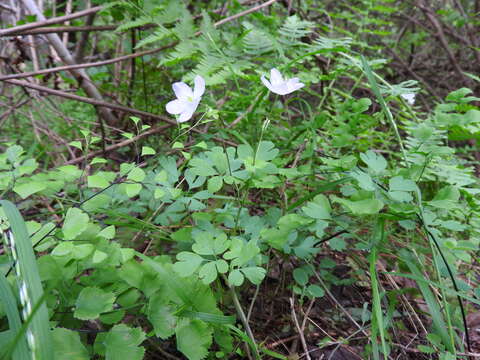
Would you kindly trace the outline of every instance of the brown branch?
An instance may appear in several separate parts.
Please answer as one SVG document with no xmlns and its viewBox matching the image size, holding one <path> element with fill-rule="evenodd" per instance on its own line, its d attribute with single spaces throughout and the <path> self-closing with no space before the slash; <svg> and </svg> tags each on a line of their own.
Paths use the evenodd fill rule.
<svg viewBox="0 0 480 360">
<path fill-rule="evenodd" d="M 434 14 L 431 8 L 427 7 L 422 0 L 417 0 L 417 5 L 422 11 L 426 17 L 434 27 L 436 31 L 435 35 L 447 54 L 452 64 L 459 76 L 464 80 L 466 84 L 471 84 L 470 80 L 464 73 L 451 49 L 448 44 L 442 27 L 439 21 Z"/>
<path fill-rule="evenodd" d="M 70 20 L 85 16 L 99 11 L 104 8 L 101 6 L 97 6 L 89 9 L 70 14 L 70 15 L 56 17 L 26 24 L 2 30 L 0 30 L 0 37 L 17 33 L 32 29 L 54 24 L 61 23 Z"/>
<path fill-rule="evenodd" d="M 258 5 L 246 10 L 226 18 L 219 21 L 214 24 L 215 27 L 219 26 L 230 21 L 234 20 L 243 16 L 257 11 L 263 8 L 271 5 L 278 0 L 270 0 L 262 4 Z"/>
<path fill-rule="evenodd" d="M 173 42 L 173 43 L 157 48 L 123 56 L 107 60 L 89 63 L 70 65 L 41 70 L 37 72 L 27 72 L 19 74 L 12 74 L 0 76 L 0 81 L 25 78 L 33 76 L 46 74 L 63 71 L 67 71 L 75 69 L 82 69 L 106 65 L 139 57 L 156 53 L 172 47 L 178 44 L 178 42 Z M 261 9 L 272 4 L 278 0 L 271 0 L 267 2 L 221 20 L 215 23 L 214 26 L 216 27 L 245 15 Z M 194 34 L 197 36 L 202 32 L 198 32 Z"/>
<path fill-rule="evenodd" d="M 387 51 L 404 67 L 411 76 L 421 83 L 430 94 L 434 96 L 437 100 L 441 101 L 441 97 L 438 94 L 421 76 L 414 72 L 412 68 L 392 49 L 387 47 Z"/>
<path fill-rule="evenodd" d="M 94 25 L 92 26 L 69 26 L 47 27 L 38 27 L 33 29 L 16 31 L 12 33 L 8 34 L 9 36 L 24 35 L 35 35 L 52 33 L 73 32 L 77 32 L 104 31 L 108 31 L 115 30 L 119 25 Z M 143 30 L 153 28 L 159 26 L 154 23 L 147 24 L 143 25 L 133 28 L 139 28 Z M 245 0 L 240 2 L 241 5 L 246 5 L 253 2 L 260 1 L 258 0 Z M 223 6 L 222 8 L 216 9 L 211 12 L 218 13 L 222 14 Z M 193 18 L 198 18 L 202 17 L 202 15 L 197 15 Z M 0 36 L 6 36 L 0 32 Z M 0 3 L 0 7 L 2 6 Z M 253 10 L 249 10 L 250 12 Z"/>
<path fill-rule="evenodd" d="M 90 26 L 84 25 L 82 26 L 68 26 L 46 27 L 41 27 L 25 31 L 19 31 L 8 35 L 11 36 L 38 35 L 44 34 L 55 33 L 78 32 L 103 31 L 111 31 L 116 29 L 119 25 L 92 25 Z M 155 24 L 149 24 L 138 27 L 144 29 L 152 28 L 158 26 Z"/>
<path fill-rule="evenodd" d="M 99 106 L 108 108 L 140 116 L 154 119 L 166 122 L 172 125 L 177 125 L 176 121 L 164 116 L 154 114 L 131 108 L 121 105 L 119 105 L 77 95 L 35 84 L 26 81 L 16 80 L 6 80 L 6 82 L 12 84 L 32 89 L 49 94 L 65 98 L 90 104 L 95 106 Z"/>
<path fill-rule="evenodd" d="M 146 118 L 149 118 L 165 122 L 173 126 L 177 126 L 177 122 L 165 116 L 158 115 L 124 106 L 110 103 L 69 93 L 63 91 L 57 90 L 20 80 L 6 80 L 7 83 L 33 89 L 38 91 L 65 98 L 86 103 L 93 105 L 112 109 L 128 113 Z M 220 142 L 233 146 L 236 146 L 237 144 L 228 140 L 215 137 L 214 140 Z M 192 127 L 190 130 L 197 133 L 203 134 L 202 131 Z"/>
<path fill-rule="evenodd" d="M 5 80 L 26 78 L 32 76 L 48 74 L 63 71 L 68 71 L 76 69 L 82 69 L 94 67 L 102 66 L 119 62 L 138 57 L 152 54 L 175 46 L 179 42 L 176 42 L 157 48 L 127 55 L 107 60 L 88 63 L 79 64 L 62 66 L 46 69 L 41 70 L 36 72 L 35 71 L 22 73 L 18 74 L 12 74 L 0 76 L 0 81 L 5 81 Z"/>
</svg>

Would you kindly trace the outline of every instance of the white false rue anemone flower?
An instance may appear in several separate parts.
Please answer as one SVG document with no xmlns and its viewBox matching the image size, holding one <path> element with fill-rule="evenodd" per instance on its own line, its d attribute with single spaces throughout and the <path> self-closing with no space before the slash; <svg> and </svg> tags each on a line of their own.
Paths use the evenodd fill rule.
<svg viewBox="0 0 480 360">
<path fill-rule="evenodd" d="M 276 68 L 272 68 L 270 72 L 270 82 L 262 75 L 261 80 L 266 87 L 272 92 L 279 95 L 286 95 L 291 93 L 303 87 L 305 85 L 299 81 L 299 78 L 284 79 L 280 72 Z"/>
<path fill-rule="evenodd" d="M 401 94 L 401 97 L 410 105 L 414 105 L 415 101 L 415 98 L 416 94 L 414 93 L 404 93 L 406 94 Z"/>
<path fill-rule="evenodd" d="M 205 80 L 198 74 L 194 79 L 194 89 L 183 82 L 177 82 L 172 85 L 172 87 L 177 99 L 171 101 L 166 104 L 166 109 L 169 114 L 179 115 L 177 122 L 182 123 L 191 119 L 200 102 L 201 98 L 205 91 Z"/>
</svg>

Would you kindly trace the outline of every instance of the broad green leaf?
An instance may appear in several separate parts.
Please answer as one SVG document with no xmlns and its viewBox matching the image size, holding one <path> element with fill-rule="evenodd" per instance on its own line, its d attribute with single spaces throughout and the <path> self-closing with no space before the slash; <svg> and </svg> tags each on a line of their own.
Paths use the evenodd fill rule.
<svg viewBox="0 0 480 360">
<path fill-rule="evenodd" d="M 322 297 L 326 294 L 325 293 L 324 289 L 317 285 L 313 284 L 307 287 L 307 291 L 310 292 L 308 293 L 314 297 Z"/>
<path fill-rule="evenodd" d="M 124 324 L 119 324 L 110 329 L 110 330 L 105 337 L 104 341 L 106 360 L 142 360 L 144 357 L 145 349 L 139 345 L 144 341 L 146 337 L 144 332 L 139 328 L 131 328 Z"/>
<path fill-rule="evenodd" d="M 55 328 L 52 332 L 52 336 L 53 340 L 54 348 L 53 360 L 89 360 L 90 358 L 87 350 L 82 343 L 80 339 L 79 333 L 68 329 L 62 328 Z"/>
<path fill-rule="evenodd" d="M 167 303 L 167 300 L 164 294 L 157 292 L 153 295 L 149 299 L 147 314 L 148 318 L 154 328 L 155 335 L 162 339 L 166 339 L 175 333 L 175 329 L 177 318 L 175 315 L 175 307 Z"/>
<path fill-rule="evenodd" d="M 141 156 L 154 155 L 156 154 L 156 151 L 152 148 L 147 146 L 143 146 L 142 149 Z"/>
<path fill-rule="evenodd" d="M 99 232 L 97 236 L 99 236 L 109 240 L 114 238 L 116 233 L 114 224 L 109 226 L 103 229 Z"/>
<path fill-rule="evenodd" d="M 360 154 L 360 158 L 368 165 L 368 167 L 373 173 L 378 175 L 383 173 L 387 167 L 387 163 L 385 159 L 381 155 L 376 153 L 371 150 L 369 150 L 365 153 Z"/>
<path fill-rule="evenodd" d="M 176 256 L 178 261 L 173 265 L 173 269 L 182 277 L 187 277 L 192 275 L 200 266 L 204 260 L 201 256 L 191 252 L 181 252 Z"/>
<path fill-rule="evenodd" d="M 295 268 L 293 272 L 293 277 L 296 282 L 301 286 L 305 286 L 308 282 L 309 278 L 309 276 L 306 270 L 302 268 Z"/>
<path fill-rule="evenodd" d="M 207 231 L 200 233 L 195 236 L 195 243 L 192 247 L 193 251 L 200 255 L 215 255 L 220 254 L 227 250 L 230 244 L 226 234 L 221 234 L 214 238 L 212 234 Z"/>
<path fill-rule="evenodd" d="M 376 186 L 372 179 L 370 175 L 358 169 L 355 170 L 351 172 L 350 171 L 350 176 L 356 180 L 357 180 L 360 187 L 365 190 L 370 191 L 375 191 L 376 187 Z"/>
<path fill-rule="evenodd" d="M 215 261 L 216 267 L 218 272 L 223 274 L 227 272 L 229 267 L 227 262 L 224 260 L 220 259 L 220 260 Z"/>
<path fill-rule="evenodd" d="M 178 324 L 175 331 L 176 335 L 177 345 L 178 350 L 182 352 L 189 360 L 200 360 L 205 358 L 208 354 L 208 350 L 212 342 L 212 329 L 207 324 L 200 320 L 183 318 Z"/>
<path fill-rule="evenodd" d="M 13 189 L 16 193 L 24 199 L 33 194 L 46 189 L 46 185 L 45 182 L 42 182 L 32 181 L 30 182 L 15 186 Z"/>
<path fill-rule="evenodd" d="M 106 179 L 102 176 L 98 174 L 94 174 L 96 175 L 88 176 L 87 181 L 88 187 L 91 188 L 105 188 L 109 186 L 110 184 L 107 179 Z"/>
<path fill-rule="evenodd" d="M 89 221 L 89 216 L 78 208 L 74 207 L 69 209 L 68 210 L 62 228 L 65 240 L 73 240 L 84 231 L 85 231 L 88 225 Z"/>
<path fill-rule="evenodd" d="M 142 186 L 141 184 L 123 183 L 125 192 L 128 197 L 134 197 L 137 195 L 138 195 L 142 188 Z"/>
<path fill-rule="evenodd" d="M 96 264 L 100 263 L 108 257 L 108 254 L 104 252 L 99 250 L 95 250 L 93 256 L 92 261 L 95 265 Z"/>
<path fill-rule="evenodd" d="M 260 284 L 264 278 L 266 273 L 265 269 L 261 267 L 248 267 L 244 268 L 240 268 L 242 272 L 247 278 L 251 282 L 256 285 Z"/>
<path fill-rule="evenodd" d="M 417 187 L 415 182 L 409 179 L 406 179 L 401 176 L 397 176 L 390 179 L 389 184 L 390 191 L 405 191 L 407 192 L 412 191 L 416 191 Z"/>
<path fill-rule="evenodd" d="M 244 275 L 237 269 L 236 269 L 229 273 L 228 280 L 229 284 L 233 286 L 241 286 L 244 280 Z"/>
<path fill-rule="evenodd" d="M 327 220 L 331 219 L 330 212 L 331 214 L 331 207 L 328 200 L 324 195 L 321 194 L 314 197 L 313 201 L 306 204 L 306 206 L 302 207 L 303 212 L 308 216 L 312 218 L 317 219 Z"/>
<path fill-rule="evenodd" d="M 112 292 L 107 292 L 101 289 L 94 287 L 85 287 L 80 293 L 76 301 L 75 306 L 74 316 L 79 319 L 84 320 L 90 320 L 98 318 L 101 313 L 112 310 L 115 296 Z"/>
<path fill-rule="evenodd" d="M 207 183 L 207 188 L 209 192 L 213 194 L 214 193 L 220 190 L 223 184 L 223 181 L 221 176 L 214 176 L 210 178 Z"/>
<path fill-rule="evenodd" d="M 356 201 L 352 201 L 336 197 L 333 197 L 333 201 L 337 202 L 343 205 L 350 211 L 355 215 L 368 215 L 377 214 L 384 206 L 383 202 L 377 199 L 365 199 Z"/>
<path fill-rule="evenodd" d="M 139 182 L 143 181 L 146 175 L 144 171 L 139 167 L 134 167 L 128 174 L 127 179 L 132 181 Z"/>
<path fill-rule="evenodd" d="M 102 164 L 107 163 L 107 160 L 103 158 L 98 157 L 94 157 L 90 163 L 91 165 L 98 164 Z"/>
<path fill-rule="evenodd" d="M 210 262 L 205 263 L 207 264 L 202 265 L 199 271 L 199 277 L 202 279 L 203 283 L 207 285 L 214 281 L 217 277 L 217 269 L 215 260 Z"/>
</svg>

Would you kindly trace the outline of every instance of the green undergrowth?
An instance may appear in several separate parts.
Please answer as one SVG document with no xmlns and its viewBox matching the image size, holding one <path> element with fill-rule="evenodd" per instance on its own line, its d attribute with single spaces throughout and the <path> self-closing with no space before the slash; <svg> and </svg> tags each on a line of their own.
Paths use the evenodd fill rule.
<svg viewBox="0 0 480 360">
<path fill-rule="evenodd" d="M 171 82 L 183 80 L 190 84 L 196 74 L 206 78 L 207 89 L 194 119 L 168 132 L 140 139 L 132 148 L 118 150 L 125 161 L 116 163 L 103 156 L 88 157 L 102 142 L 87 107 L 66 100 L 59 107 L 80 120 L 68 137 L 70 148 L 85 159 L 77 165 L 57 165 L 49 144 L 24 140 L 6 142 L 0 154 L 0 230 L 5 241 L 0 258 L 0 355 L 6 359 L 141 359 L 167 348 L 190 360 L 238 357 L 287 359 L 288 354 L 267 348 L 264 334 L 256 333 L 249 301 L 241 295 L 254 288 L 262 298 L 262 286 L 272 281 L 271 263 L 285 261 L 294 269 L 287 273 L 283 291 L 301 304 L 329 297 L 331 287 L 363 283 L 370 301 L 356 307 L 357 331 L 364 332 L 362 359 L 382 359 L 396 353 L 397 333 L 412 325 L 419 333 L 412 346 L 425 358 L 458 359 L 471 350 L 465 317 L 480 304 L 473 264 L 478 251 L 480 222 L 479 182 L 465 144 L 480 137 L 480 101 L 466 88 L 456 89 L 426 112 L 401 96 L 421 92 L 421 86 L 413 80 L 392 84 L 379 74 L 388 70 L 387 59 L 374 57 L 366 33 L 372 23 L 358 23 L 357 35 L 322 26 L 299 15 L 286 16 L 280 6 L 239 19 L 238 24 L 217 26 L 206 10 L 197 22 L 188 8 L 173 0 L 143 7 L 125 2 L 111 3 L 101 16 L 123 20 L 118 32 L 154 22 L 157 26 L 136 45 L 140 49 L 177 42 L 175 46 L 147 59 L 149 72 L 132 94 L 132 105 L 162 114 L 166 102 L 172 99 Z M 273 67 L 307 85 L 300 90 L 284 97 L 267 92 L 259 78 Z M 125 139 L 143 134 L 154 126 L 145 119 L 130 117 L 122 134 Z M 332 270 L 341 258 L 351 269 L 346 278 L 336 277 Z M 413 286 L 397 287 L 385 280 L 393 277 Z M 56 121 L 51 128 L 65 135 L 64 125 Z M 150 94 L 144 93 L 143 81 L 151 81 Z M 330 346 L 328 337 L 313 346 Z M 113 87 L 105 80 L 103 91 Z"/>
</svg>

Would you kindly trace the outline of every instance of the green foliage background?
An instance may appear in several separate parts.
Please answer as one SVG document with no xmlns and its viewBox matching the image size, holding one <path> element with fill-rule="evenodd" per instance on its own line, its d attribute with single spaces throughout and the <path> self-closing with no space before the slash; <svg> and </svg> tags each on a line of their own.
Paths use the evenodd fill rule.
<svg viewBox="0 0 480 360">
<path fill-rule="evenodd" d="M 479 48 L 472 47 L 457 59 L 469 80 L 446 75 L 447 69 L 432 69 L 433 63 L 415 79 L 397 72 L 393 58 L 413 62 L 432 56 L 443 64 L 444 54 L 437 55 L 427 29 L 417 29 L 418 24 L 401 22 L 402 16 L 411 16 L 408 2 L 362 0 L 341 3 L 309 1 L 289 2 L 279 1 L 263 9 L 219 25 L 221 2 L 180 2 L 176 0 L 95 2 L 105 6 L 96 19 L 97 24 L 119 24 L 115 31 L 98 35 L 96 49 L 110 51 L 118 46 L 133 52 L 163 47 L 163 51 L 137 58 L 127 67 L 101 66 L 87 71 L 106 98 L 146 112 L 165 115 L 165 104 L 173 98 L 171 83 L 181 80 L 191 84 L 195 75 L 204 77 L 208 88 L 192 121 L 148 135 L 159 126 L 152 118 L 118 114 L 118 124 L 108 124 L 102 135 L 94 107 L 80 102 L 34 97 L 25 111 L 3 124 L 0 151 L 0 228 L 5 239 L 0 259 L 1 288 L 0 339 L 3 359 L 145 359 L 171 352 L 191 360 L 209 358 L 287 358 L 290 354 L 266 346 L 268 334 L 257 324 L 255 306 L 277 282 L 282 296 L 303 307 L 335 300 L 333 288 L 358 286 L 366 293 L 348 309 L 328 310 L 321 316 L 350 324 L 353 333 L 366 335 L 358 341 L 341 336 L 335 341 L 360 347 L 362 359 L 377 359 L 402 356 L 402 335 L 417 332 L 413 345 L 417 359 L 457 359 L 474 350 L 467 333 L 467 316 L 480 306 L 476 268 L 480 223 L 479 181 L 476 173 L 480 117 L 477 76 L 468 74 Z M 284 97 L 267 92 L 259 78 L 275 66 L 288 78 L 297 77 L 307 86 Z M 434 13 L 461 37 L 464 28 L 479 26 L 472 5 L 465 1 L 466 18 L 457 8 L 446 3 Z M 314 326 L 297 329 L 288 314 L 279 314 L 288 333 L 314 333 Z M 308 341 L 310 349 L 330 349 L 335 339 L 327 337 Z M 57 75 L 64 91 L 76 84 L 67 73 Z M 132 138 L 136 141 L 102 154 L 104 147 Z M 227 8 L 231 15 L 246 9 L 237 1 L 230 1 Z M 349 268 L 346 275 L 338 277 L 334 270 L 343 265 Z M 416 93 L 416 104 L 410 104 L 402 95 Z M 23 89 L 11 87 L 8 95 L 17 96 Z M 430 81 L 431 71 L 441 78 Z M 37 77 L 48 86 L 50 79 Z"/>
</svg>

